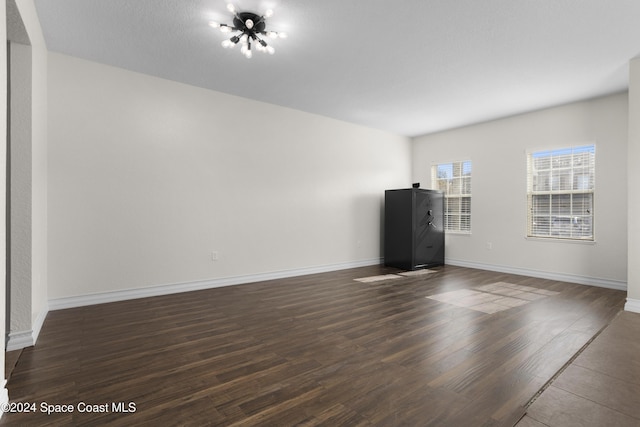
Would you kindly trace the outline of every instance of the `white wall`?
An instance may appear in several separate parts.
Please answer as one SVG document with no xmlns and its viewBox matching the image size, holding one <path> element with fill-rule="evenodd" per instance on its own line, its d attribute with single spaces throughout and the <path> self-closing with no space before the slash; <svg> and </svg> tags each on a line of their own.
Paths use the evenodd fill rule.
<svg viewBox="0 0 640 427">
<path fill-rule="evenodd" d="M 34 339 L 36 339 L 48 311 L 48 285 L 47 281 L 48 271 L 48 214 L 47 210 L 48 188 L 47 164 L 48 136 L 48 74 L 47 70 L 48 52 L 33 0 L 15 0 L 19 9 L 31 41 L 32 59 L 32 209 L 32 289 L 31 293 L 32 303 L 32 323 Z"/>
<path fill-rule="evenodd" d="M 472 235 L 448 234 L 446 242 L 447 262 L 502 271 L 508 271 L 620 288 L 626 285 L 627 255 L 627 187 L 627 94 L 620 94 L 594 100 L 572 104 L 417 138 L 413 148 L 413 180 L 421 182 L 423 187 L 429 188 L 431 180 L 430 171 L 433 164 L 458 160 L 471 160 L 473 164 L 472 181 Z M 526 150 L 563 147 L 588 143 L 596 143 L 595 244 L 581 243 L 552 242 L 541 239 L 526 239 Z M 490 241 L 493 249 L 486 249 Z"/>
<path fill-rule="evenodd" d="M 20 203 L 30 208 L 30 212 L 24 209 L 16 214 L 31 215 L 29 219 L 12 218 L 26 235 L 20 237 L 31 240 L 21 246 L 21 250 L 11 254 L 12 264 L 31 269 L 22 275 L 23 281 L 19 283 L 20 289 L 12 289 L 12 308 L 18 308 L 19 312 L 11 313 L 11 333 L 6 348 L 11 350 L 35 344 L 48 310 L 47 263 L 47 82 L 47 50 L 46 46 L 33 0 L 15 0 L 8 5 L 11 12 L 9 19 L 18 21 L 19 32 L 24 34 L 14 34 L 20 43 L 31 44 L 25 47 L 12 42 L 12 48 L 20 53 L 14 59 L 21 57 L 20 62 L 23 67 L 16 72 L 30 73 L 30 77 L 22 81 L 31 84 L 30 99 L 23 106 L 30 110 L 30 129 L 18 143 L 31 145 L 23 148 L 22 155 L 12 161 L 12 166 L 31 176 L 21 181 L 29 185 L 21 185 L 13 189 L 20 194 Z M 21 91 L 15 96 L 26 96 L 27 91 Z M 25 61 L 27 55 L 32 56 Z"/>
<path fill-rule="evenodd" d="M 51 299 L 159 285 L 362 262 L 377 262 L 381 256 L 381 214 L 384 189 L 410 185 L 410 141 L 406 138 L 314 115 L 223 94 L 53 53 L 49 55 L 49 291 Z M 219 261 L 212 261 L 212 251 L 219 252 Z"/>
<path fill-rule="evenodd" d="M 628 164 L 628 227 L 629 231 L 628 252 L 629 263 L 628 268 L 628 298 L 624 309 L 640 313 L 640 262 L 640 222 L 637 218 L 640 213 L 640 193 L 638 189 L 640 185 L 640 169 L 637 164 L 640 156 L 640 57 L 630 61 L 629 91 L 629 113 Z"/>
<path fill-rule="evenodd" d="M 7 49 L 7 36 L 6 13 L 5 1 L 0 9 L 0 117 L 5 118 L 0 121 L 0 224 L 6 224 L 6 174 L 7 130 Z M 0 262 L 0 330 L 5 332 L 6 308 L 6 262 Z M 5 371 L 3 368 L 0 373 L 0 405 L 9 402 L 8 391 L 5 387 L 6 383 L 5 376 Z M 5 226 L 0 228 L 0 259 L 6 260 L 6 243 L 7 239 Z M 0 367 L 5 367 L 5 352 L 0 350 Z M 2 411 L 0 411 L 0 418 L 2 415 Z"/>
<path fill-rule="evenodd" d="M 30 46 L 17 43 L 9 43 L 10 109 L 9 121 L 10 207 L 10 272 L 8 276 L 10 280 L 10 337 L 20 334 L 31 335 L 32 323 L 32 174 L 32 72 L 32 52 Z"/>
</svg>

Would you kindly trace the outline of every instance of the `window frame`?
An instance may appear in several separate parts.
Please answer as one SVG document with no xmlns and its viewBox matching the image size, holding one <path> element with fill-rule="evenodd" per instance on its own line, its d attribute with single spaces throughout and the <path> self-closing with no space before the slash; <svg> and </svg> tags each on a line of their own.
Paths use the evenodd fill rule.
<svg viewBox="0 0 640 427">
<path fill-rule="evenodd" d="M 443 191 L 444 195 L 444 229 L 446 233 L 470 235 L 472 231 L 472 172 L 473 168 L 471 160 L 459 160 L 455 161 L 433 163 L 431 167 L 431 182 L 434 189 Z M 452 176 L 443 178 L 439 176 L 440 168 L 447 168 Z M 456 212 L 451 212 L 449 208 L 457 206 Z M 455 175 L 457 170 L 460 175 Z M 457 220 L 451 221 L 456 216 Z M 468 175 L 464 174 L 468 169 Z M 446 184 L 442 185 L 446 179 Z M 452 192 L 451 190 L 459 190 Z"/>
<path fill-rule="evenodd" d="M 582 144 L 548 149 L 530 150 L 526 151 L 526 207 L 527 211 L 526 230 L 526 238 L 566 242 L 582 242 L 591 243 L 595 241 L 596 144 L 591 142 Z M 536 206 L 542 209 L 548 209 L 548 214 L 536 212 Z M 543 165 L 547 163 L 546 167 L 536 167 L 536 164 Z M 536 217 L 540 221 L 540 225 L 536 225 Z"/>
</svg>

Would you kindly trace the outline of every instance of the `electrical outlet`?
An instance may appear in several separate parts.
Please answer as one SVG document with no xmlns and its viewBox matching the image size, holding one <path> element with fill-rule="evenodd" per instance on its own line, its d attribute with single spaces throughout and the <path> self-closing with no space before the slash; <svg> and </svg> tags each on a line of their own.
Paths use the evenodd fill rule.
<svg viewBox="0 0 640 427">
<path fill-rule="evenodd" d="M 213 261 L 218 261 L 219 259 L 219 252 L 217 251 L 213 251 L 211 255 L 212 262 Z"/>
<path fill-rule="evenodd" d="M 487 250 L 491 250 L 492 248 L 492 242 L 487 242 L 486 244 L 486 248 Z"/>
</svg>

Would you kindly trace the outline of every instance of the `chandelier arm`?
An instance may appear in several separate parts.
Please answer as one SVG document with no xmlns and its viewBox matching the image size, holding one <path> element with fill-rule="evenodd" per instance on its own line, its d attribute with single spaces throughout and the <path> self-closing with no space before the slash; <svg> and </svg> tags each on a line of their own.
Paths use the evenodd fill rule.
<svg viewBox="0 0 640 427">
<path fill-rule="evenodd" d="M 267 46 L 267 42 L 263 39 L 261 38 L 256 34 L 254 38 L 256 40 L 263 46 L 265 47 Z"/>
<path fill-rule="evenodd" d="M 263 30 L 265 31 L 260 31 L 259 33 L 266 37 L 270 37 L 270 34 L 274 34 L 276 38 L 279 37 L 281 37 L 282 32 L 275 31 L 269 30 L 270 31 Z"/>
<path fill-rule="evenodd" d="M 222 33 L 231 33 L 239 31 L 243 31 L 241 29 L 233 25 L 221 24 L 220 23 L 219 27 Z"/>
</svg>

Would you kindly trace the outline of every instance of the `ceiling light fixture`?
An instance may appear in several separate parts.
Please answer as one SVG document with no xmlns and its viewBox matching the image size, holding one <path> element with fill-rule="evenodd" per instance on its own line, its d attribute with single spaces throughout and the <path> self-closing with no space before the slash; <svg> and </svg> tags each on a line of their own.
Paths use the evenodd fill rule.
<svg viewBox="0 0 640 427">
<path fill-rule="evenodd" d="M 221 43 L 224 48 L 234 48 L 239 42 L 241 45 L 241 53 L 248 58 L 252 58 L 252 46 L 255 46 L 255 50 L 267 52 L 272 55 L 275 51 L 273 47 L 267 44 L 264 37 L 275 38 L 286 38 L 287 34 L 282 32 L 266 31 L 266 26 L 265 19 L 270 17 L 274 14 L 272 10 L 267 10 L 263 15 L 259 15 L 249 12 L 237 12 L 235 7 L 229 3 L 227 8 L 234 16 L 232 25 L 222 24 L 212 21 L 208 24 L 215 28 L 219 28 L 221 32 L 235 34 Z"/>
</svg>

